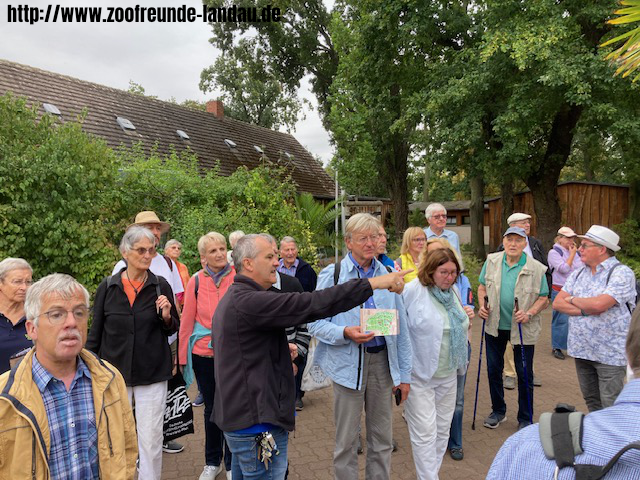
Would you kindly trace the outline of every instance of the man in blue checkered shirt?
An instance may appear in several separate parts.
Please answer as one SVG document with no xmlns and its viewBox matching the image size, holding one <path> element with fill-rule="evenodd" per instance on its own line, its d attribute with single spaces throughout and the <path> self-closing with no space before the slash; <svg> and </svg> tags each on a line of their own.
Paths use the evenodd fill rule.
<svg viewBox="0 0 640 480">
<path fill-rule="evenodd" d="M 606 465 L 618 451 L 627 445 L 640 439 L 640 310 L 635 310 L 626 339 L 626 357 L 635 378 L 627 383 L 615 401 L 613 406 L 586 415 L 583 422 L 581 443 L 584 453 L 575 457 L 575 464 Z M 536 424 L 523 429 L 510 437 L 497 454 L 487 476 L 487 480 L 518 479 L 553 479 L 557 462 L 546 458 L 539 436 L 539 426 Z M 605 478 L 609 480 L 640 480 L 640 451 L 632 450 L 625 453 L 615 464 Z M 561 480 L 575 479 L 575 470 L 569 466 L 560 470 L 557 478 Z"/>
<path fill-rule="evenodd" d="M 35 346 L 18 365 L 0 377 L 0 478 L 19 478 L 79 480 L 96 479 L 130 479 L 134 477 L 137 446 L 134 422 L 123 378 L 116 369 L 83 348 L 86 340 L 89 314 L 89 296 L 87 290 L 69 275 L 54 274 L 37 281 L 27 292 L 25 307 L 27 332 Z"/>
</svg>

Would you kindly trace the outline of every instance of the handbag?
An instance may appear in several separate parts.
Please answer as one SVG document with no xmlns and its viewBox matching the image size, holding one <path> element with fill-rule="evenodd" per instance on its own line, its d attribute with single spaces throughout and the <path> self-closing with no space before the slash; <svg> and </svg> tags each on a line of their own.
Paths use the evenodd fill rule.
<svg viewBox="0 0 640 480">
<path fill-rule="evenodd" d="M 164 416 L 163 431 L 165 443 L 188 434 L 194 434 L 193 409 L 192 404 L 186 390 L 186 383 L 182 374 L 178 366 L 178 354 L 179 348 L 178 339 L 176 339 L 176 372 L 173 377 L 168 382 L 168 390 Z"/>
<path fill-rule="evenodd" d="M 301 384 L 301 390 L 307 392 L 323 389 L 332 385 L 332 381 L 315 362 L 315 352 L 317 345 L 317 339 L 313 336 L 308 349 L 307 362 L 303 374 Z"/>
</svg>

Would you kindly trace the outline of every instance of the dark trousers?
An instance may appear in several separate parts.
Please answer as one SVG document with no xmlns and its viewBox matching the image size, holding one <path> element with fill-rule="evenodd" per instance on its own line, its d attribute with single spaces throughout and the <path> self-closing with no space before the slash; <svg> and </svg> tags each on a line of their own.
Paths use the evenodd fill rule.
<svg viewBox="0 0 640 480">
<path fill-rule="evenodd" d="M 495 337 L 485 333 L 488 378 L 493 412 L 504 415 L 506 414 L 506 404 L 504 400 L 503 377 L 504 362 L 503 358 L 507 343 L 510 339 L 510 330 L 498 330 L 498 336 Z M 525 383 L 521 349 L 521 345 L 513 345 L 514 358 L 518 380 L 518 400 L 519 408 L 517 418 L 519 422 L 530 422 L 533 415 L 533 367 L 534 345 L 524 345 L 524 351 L 526 359 L 529 391 L 531 402 L 531 410 L 530 412 Z"/>
<path fill-rule="evenodd" d="M 205 451 L 205 457 L 206 465 L 216 466 L 221 464 L 224 449 L 224 458 L 226 470 L 231 472 L 231 453 L 224 439 L 223 433 L 211 419 L 212 418 L 215 390 L 214 367 L 214 358 L 204 357 L 192 354 L 192 366 L 201 392 L 204 398 Z"/>
<path fill-rule="evenodd" d="M 307 357 L 304 355 L 302 362 L 298 367 L 298 371 L 295 377 L 296 391 L 296 399 L 303 397 L 305 392 L 301 390 L 301 386 L 302 378 L 307 361 Z"/>
</svg>

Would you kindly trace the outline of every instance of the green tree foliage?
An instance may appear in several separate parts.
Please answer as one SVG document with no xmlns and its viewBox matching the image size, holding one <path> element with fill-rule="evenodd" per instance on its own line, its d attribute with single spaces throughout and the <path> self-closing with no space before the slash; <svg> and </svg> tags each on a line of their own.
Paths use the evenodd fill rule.
<svg viewBox="0 0 640 480">
<path fill-rule="evenodd" d="M 187 154 L 163 156 L 156 154 L 146 157 L 140 149 L 120 151 L 124 167 L 121 193 L 124 205 L 128 207 L 122 218 L 133 218 L 139 210 L 153 210 L 163 219 L 173 225 L 169 235 L 183 243 L 183 255 L 181 259 L 192 272 L 200 268 L 197 240 L 208 231 L 216 231 L 225 235 L 234 230 L 242 230 L 246 232 L 267 232 L 278 238 L 291 234 L 297 239 L 303 256 L 312 260 L 316 258 L 316 248 L 313 242 L 312 231 L 307 222 L 299 218 L 294 202 L 295 188 L 289 176 L 281 169 L 262 166 L 249 171 L 242 167 L 229 177 L 221 177 L 216 170 L 210 170 L 203 175 L 199 175 L 195 156 Z"/>
<path fill-rule="evenodd" d="M 36 108 L 28 108 L 24 100 L 15 98 L 8 94 L 0 97 L 0 209 L 0 258 L 11 256 L 24 258 L 32 265 L 36 279 L 53 271 L 71 274 L 88 287 L 95 287 L 118 258 L 112 239 L 111 231 L 119 202 L 117 200 L 118 163 L 114 154 L 102 141 L 89 137 L 81 131 L 81 125 L 73 122 L 60 123 L 56 117 L 46 115 L 39 120 Z"/>
<path fill-rule="evenodd" d="M 283 126 L 290 130 L 294 127 L 301 113 L 301 103 L 298 99 L 295 90 L 280 80 L 274 66 L 263 61 L 266 52 L 256 38 L 241 38 L 236 45 L 230 46 L 218 57 L 213 65 L 202 72 L 200 86 L 204 93 L 218 89 L 222 91 L 222 99 L 225 105 L 225 115 L 246 122 L 272 129 L 277 129 Z"/>
</svg>

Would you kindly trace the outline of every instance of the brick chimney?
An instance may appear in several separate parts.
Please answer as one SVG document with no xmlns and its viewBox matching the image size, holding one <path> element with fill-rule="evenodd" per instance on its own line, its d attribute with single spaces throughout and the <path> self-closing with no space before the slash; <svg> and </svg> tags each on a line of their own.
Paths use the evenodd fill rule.
<svg viewBox="0 0 640 480">
<path fill-rule="evenodd" d="M 224 118 L 224 107 L 222 101 L 218 100 L 214 100 L 206 102 L 206 112 L 211 113 L 218 118 Z"/>
</svg>

